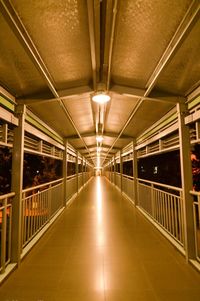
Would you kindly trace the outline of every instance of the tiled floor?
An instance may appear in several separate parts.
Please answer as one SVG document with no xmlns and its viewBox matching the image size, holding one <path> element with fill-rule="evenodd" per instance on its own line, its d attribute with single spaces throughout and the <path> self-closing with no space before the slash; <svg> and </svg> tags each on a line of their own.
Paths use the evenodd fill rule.
<svg viewBox="0 0 200 301">
<path fill-rule="evenodd" d="M 7 301 L 106 301 L 200 301 L 200 275 L 191 266 L 187 265 L 183 257 L 128 201 L 124 199 L 121 195 L 108 181 L 103 178 L 95 177 L 82 191 L 71 206 L 63 213 L 53 226 L 24 260 L 21 265 L 0 288 L 0 301 Z"/>
</svg>

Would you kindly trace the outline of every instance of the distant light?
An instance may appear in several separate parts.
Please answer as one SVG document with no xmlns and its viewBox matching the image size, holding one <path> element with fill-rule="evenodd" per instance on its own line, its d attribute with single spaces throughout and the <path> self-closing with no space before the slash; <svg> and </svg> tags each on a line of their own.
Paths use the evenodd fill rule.
<svg viewBox="0 0 200 301">
<path fill-rule="evenodd" d="M 97 147 L 97 152 L 101 152 L 101 147 Z"/>
<path fill-rule="evenodd" d="M 101 93 L 97 93 L 99 94 L 96 94 L 92 96 L 92 100 L 97 103 L 103 104 L 109 101 L 110 101 L 110 96 L 107 94 Z"/>
<path fill-rule="evenodd" d="M 104 136 L 96 136 L 96 141 L 98 142 L 102 142 L 104 138 L 102 137 Z"/>
</svg>

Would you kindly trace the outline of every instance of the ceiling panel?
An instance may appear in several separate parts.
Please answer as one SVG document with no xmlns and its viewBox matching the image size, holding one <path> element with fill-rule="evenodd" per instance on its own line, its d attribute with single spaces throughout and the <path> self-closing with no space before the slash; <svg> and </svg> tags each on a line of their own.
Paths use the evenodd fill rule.
<svg viewBox="0 0 200 301">
<path fill-rule="evenodd" d="M 64 103 L 67 109 L 75 123 L 80 133 L 91 132 L 95 132 L 92 110 L 91 106 L 90 97 L 81 97 L 81 96 L 77 98 L 69 98 L 66 100 L 64 100 Z"/>
<path fill-rule="evenodd" d="M 156 87 L 165 91 L 176 94 L 180 94 L 185 95 L 185 93 L 197 84 L 200 80 L 200 18 L 197 23 L 196 23 L 191 31 L 171 61 L 161 74 L 158 80 Z"/>
<path fill-rule="evenodd" d="M 118 84 L 143 88 L 146 84 L 168 44 L 189 6 L 192 1 L 188 0 L 149 0 L 137 1 L 129 0 L 125 1 L 121 0 L 118 8 L 116 28 L 112 64 L 112 81 Z"/>
<path fill-rule="evenodd" d="M 171 103 L 165 102 L 166 101 L 160 102 L 155 102 L 147 100 L 144 100 L 142 104 L 139 108 L 134 116 L 134 117 L 127 127 L 124 132 L 124 134 L 136 137 L 149 127 L 156 121 L 157 121 L 172 108 L 175 106 Z"/>
<path fill-rule="evenodd" d="M 88 84 L 91 79 L 91 62 L 89 36 L 88 25 L 87 7 L 85 1 L 79 0 L 72 0 L 68 1 L 62 0 L 45 0 L 40 1 L 30 0 L 16 0 L 11 2 L 33 41 L 56 84 L 57 89 L 63 89 L 67 87 L 75 87 L 73 86 Z"/>
<path fill-rule="evenodd" d="M 76 133 L 76 132 L 69 121 L 64 112 L 58 101 L 52 101 L 54 102 L 35 104 L 33 104 L 29 106 L 32 111 L 38 116 L 55 130 L 61 135 L 65 137 L 77 134 Z"/>
<path fill-rule="evenodd" d="M 119 133 L 132 111 L 135 106 L 137 102 L 137 98 L 123 96 L 115 94 L 113 94 L 110 105 L 109 110 L 106 115 L 105 130 L 106 132 L 110 132 Z"/>
<path fill-rule="evenodd" d="M 47 87 L 46 83 L 42 78 L 39 72 L 33 64 L 29 57 L 10 28 L 1 13 L 0 15 L 0 84 L 6 89 L 11 92 L 14 96 L 19 97 L 26 96 L 30 94 L 48 92 L 49 88 Z"/>
</svg>

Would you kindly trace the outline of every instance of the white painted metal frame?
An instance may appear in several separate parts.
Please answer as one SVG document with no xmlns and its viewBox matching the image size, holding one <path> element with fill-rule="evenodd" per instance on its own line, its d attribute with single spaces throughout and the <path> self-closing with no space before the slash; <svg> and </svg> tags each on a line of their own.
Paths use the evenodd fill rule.
<svg viewBox="0 0 200 301">
<path fill-rule="evenodd" d="M 15 193 L 12 192 L 5 195 L 0 196 L 0 273 L 4 273 L 6 267 L 11 260 L 11 233 L 12 213 L 12 201 L 15 194 Z"/>
</svg>

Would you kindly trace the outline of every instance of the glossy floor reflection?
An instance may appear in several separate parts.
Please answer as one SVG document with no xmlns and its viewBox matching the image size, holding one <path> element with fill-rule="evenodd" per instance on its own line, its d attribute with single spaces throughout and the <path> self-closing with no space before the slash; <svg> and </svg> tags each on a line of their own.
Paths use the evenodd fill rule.
<svg viewBox="0 0 200 301">
<path fill-rule="evenodd" d="M 67 301 L 145 301 L 200 301 L 200 274 L 196 272 L 174 248 L 125 198 L 104 178 L 96 177 L 90 181 L 89 185 L 85 187 L 73 203 L 60 217 L 53 226 L 24 260 L 21 265 L 0 288 L 0 301 Z"/>
</svg>

